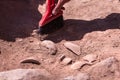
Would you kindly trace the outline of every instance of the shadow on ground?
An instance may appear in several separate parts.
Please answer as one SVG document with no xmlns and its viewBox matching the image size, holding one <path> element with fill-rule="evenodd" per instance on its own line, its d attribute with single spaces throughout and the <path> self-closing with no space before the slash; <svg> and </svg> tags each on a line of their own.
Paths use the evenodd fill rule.
<svg viewBox="0 0 120 80">
<path fill-rule="evenodd" d="M 34 29 L 36 29 L 38 25 L 38 23 L 41 17 L 41 15 L 38 11 L 38 5 L 41 4 L 41 5 L 45 3 L 45 0 L 20 0 L 14 1 L 10 0 L 3 0 L 5 1 L 0 1 L 0 6 L 1 4 L 0 11 L 0 39 L 6 40 L 9 41 L 15 41 L 15 38 L 24 38 L 30 36 L 30 35 Z M 53 41 L 57 43 L 63 40 L 72 41 L 78 40 L 82 39 L 85 34 L 94 31 L 104 31 L 108 29 L 119 29 L 120 27 L 120 13 L 113 13 L 109 15 L 106 18 L 102 19 L 95 19 L 90 21 L 80 20 L 71 19 L 65 20 L 65 26 L 60 30 L 48 35 L 45 39 L 48 39 Z"/>
<path fill-rule="evenodd" d="M 24 38 L 30 36 L 30 33 L 32 33 L 33 29 L 37 28 L 39 20 L 40 20 L 41 16 L 41 15 L 38 11 L 38 5 L 41 4 L 41 6 L 44 2 L 44 0 L 40 1 L 42 0 L 2 0 L 4 1 L 0 1 L 0 7 L 1 5 L 0 10 L 0 39 L 6 40 L 9 41 L 15 41 L 15 38 Z"/>
<path fill-rule="evenodd" d="M 72 41 L 78 40 L 82 39 L 85 34 L 93 31 L 104 31 L 108 29 L 119 29 L 120 27 L 120 14 L 118 13 L 113 13 L 109 15 L 105 18 L 103 19 L 96 19 L 89 21 L 79 20 L 71 19 L 65 20 L 65 25 L 61 30 L 57 31 L 56 32 L 49 35 L 44 39 L 46 39 L 51 40 L 57 43 L 63 40 Z"/>
</svg>

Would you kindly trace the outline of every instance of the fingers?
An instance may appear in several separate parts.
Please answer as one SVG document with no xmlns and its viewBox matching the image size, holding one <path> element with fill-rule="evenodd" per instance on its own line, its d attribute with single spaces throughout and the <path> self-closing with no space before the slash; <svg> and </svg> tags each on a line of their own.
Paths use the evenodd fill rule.
<svg viewBox="0 0 120 80">
<path fill-rule="evenodd" d="M 52 14 L 56 15 L 59 11 L 60 9 L 61 11 L 62 6 L 67 2 L 71 0 L 58 0 L 58 1 L 55 8 L 53 9 Z"/>
</svg>

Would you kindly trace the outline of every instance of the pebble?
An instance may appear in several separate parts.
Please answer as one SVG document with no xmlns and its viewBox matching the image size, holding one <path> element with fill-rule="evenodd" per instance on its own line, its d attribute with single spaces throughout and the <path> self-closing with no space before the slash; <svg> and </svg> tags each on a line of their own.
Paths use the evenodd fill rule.
<svg viewBox="0 0 120 80">
<path fill-rule="evenodd" d="M 36 28 L 34 31 L 33 29 L 33 33 L 32 31 L 31 36 L 36 36 L 38 31 Z"/>
<path fill-rule="evenodd" d="M 53 54 L 51 55 L 55 55 L 57 51 L 57 47 L 56 47 L 55 43 L 49 40 L 45 40 L 41 42 L 41 46 L 46 48 L 47 50 L 48 48 L 48 53 Z"/>
<path fill-rule="evenodd" d="M 67 65 L 71 63 L 72 61 L 72 59 L 70 58 L 64 58 L 62 62 L 64 65 Z"/>
<path fill-rule="evenodd" d="M 71 51 L 77 55 L 80 55 L 81 54 L 80 50 L 80 46 L 77 45 L 70 42 L 66 42 L 65 44 L 64 42 L 64 46 Z"/>
<path fill-rule="evenodd" d="M 84 55 L 83 60 L 90 62 L 89 63 L 95 62 L 93 61 L 96 61 L 97 57 L 98 56 L 94 54 L 90 54 L 85 56 Z"/>
<path fill-rule="evenodd" d="M 22 42 L 24 40 L 21 38 L 16 38 L 17 43 L 18 42 Z"/>
<path fill-rule="evenodd" d="M 23 60 L 20 61 L 20 63 L 30 63 L 40 65 L 40 63 L 37 59 L 33 57 L 28 57 L 30 58 L 27 58 Z"/>
<path fill-rule="evenodd" d="M 78 61 L 76 62 L 71 65 L 71 69 L 75 70 L 80 69 L 84 66 L 88 64 L 87 62 L 83 61 Z"/>
</svg>

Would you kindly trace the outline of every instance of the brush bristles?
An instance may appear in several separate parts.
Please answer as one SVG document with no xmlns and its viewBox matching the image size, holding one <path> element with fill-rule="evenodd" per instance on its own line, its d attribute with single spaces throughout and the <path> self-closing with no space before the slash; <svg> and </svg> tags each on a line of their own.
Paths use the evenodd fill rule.
<svg viewBox="0 0 120 80">
<path fill-rule="evenodd" d="M 47 24 L 43 26 L 40 26 L 39 28 L 39 32 L 41 35 L 45 34 L 49 34 L 53 32 L 54 32 L 62 27 L 63 27 L 64 23 L 62 14 L 61 16 L 53 20 Z"/>
</svg>

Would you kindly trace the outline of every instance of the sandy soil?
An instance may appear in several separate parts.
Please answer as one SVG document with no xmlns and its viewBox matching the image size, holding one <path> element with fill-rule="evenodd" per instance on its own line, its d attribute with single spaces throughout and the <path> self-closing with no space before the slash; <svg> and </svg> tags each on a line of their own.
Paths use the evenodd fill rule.
<svg viewBox="0 0 120 80">
<path fill-rule="evenodd" d="M 42 42 L 40 40 L 38 37 L 31 36 L 32 31 L 37 28 L 39 20 L 40 20 L 41 16 L 44 11 L 44 0 L 31 0 L 33 1 L 25 0 L 27 1 L 22 0 L 18 1 L 4 0 L 5 1 L 0 1 L 0 6 L 1 4 L 0 11 L 0 62 L 0 71 L 4 71 L 19 68 L 31 68 L 35 69 L 37 68 L 41 69 L 43 68 L 47 70 L 56 77 L 65 77 L 69 75 L 78 73 L 79 71 L 83 72 L 91 66 L 87 66 L 79 70 L 73 70 L 69 69 L 70 65 L 62 65 L 62 64 L 58 62 L 58 59 L 59 55 L 63 54 L 67 56 L 68 57 L 72 58 L 73 62 L 80 60 L 84 56 L 91 53 L 92 54 L 96 54 L 100 57 L 99 58 L 95 63 L 96 63 L 108 57 L 113 56 L 118 59 L 118 65 L 120 65 L 120 12 L 120 4 L 119 0 L 73 0 L 65 5 L 66 10 L 64 12 L 65 26 L 61 29 L 53 33 L 48 35 L 45 39 L 48 40 L 55 42 L 58 49 L 58 51 L 56 55 L 51 55 L 45 50 L 40 48 L 41 45 L 37 44 Z M 64 43 L 68 41 L 77 44 L 81 47 L 81 51 L 82 55 L 78 56 L 74 54 L 63 46 L 63 42 Z M 21 64 L 20 61 L 29 57 L 34 57 L 38 59 L 39 62 L 40 60 L 41 65 L 31 64 Z M 117 80 L 116 78 L 112 79 L 108 76 L 109 77 L 98 79 L 91 79 L 94 80 Z M 113 77 L 115 77 L 114 74 Z M 119 68 L 118 71 L 119 73 Z"/>
</svg>

